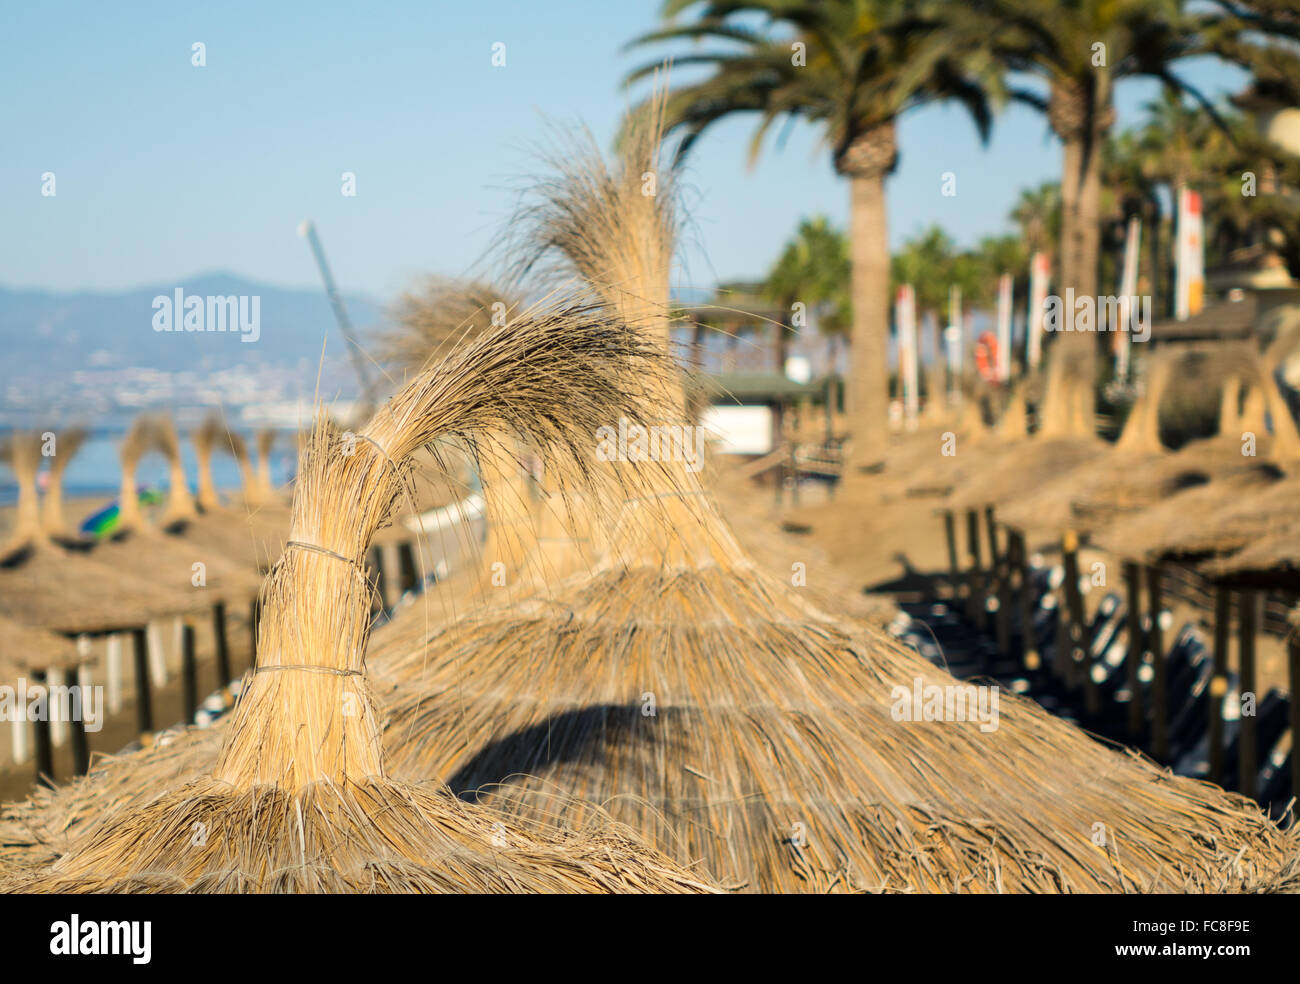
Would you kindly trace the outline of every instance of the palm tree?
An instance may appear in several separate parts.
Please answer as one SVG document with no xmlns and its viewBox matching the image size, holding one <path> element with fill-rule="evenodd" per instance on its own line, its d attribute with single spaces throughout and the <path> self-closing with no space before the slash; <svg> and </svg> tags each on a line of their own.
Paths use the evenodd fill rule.
<svg viewBox="0 0 1300 984">
<path fill-rule="evenodd" d="M 955 250 L 954 243 L 940 227 L 933 226 L 905 242 L 891 260 L 893 288 L 906 284 L 913 285 L 918 325 L 928 326 L 933 361 L 926 376 L 926 395 L 928 407 L 934 408 L 942 388 L 939 383 L 939 358 L 941 350 L 938 327 L 940 314 L 948 301 Z"/>
<path fill-rule="evenodd" d="M 884 182 L 898 160 L 896 121 L 907 110 L 930 100 L 956 99 L 969 109 L 982 138 L 991 126 L 987 95 L 998 80 L 984 50 L 988 35 L 952 30 L 947 12 L 921 0 L 760 0 L 753 2 L 699 2 L 695 0 L 668 0 L 663 11 L 669 20 L 690 7 L 700 7 L 691 22 L 670 25 L 634 40 L 633 45 L 689 40 L 716 44 L 716 49 L 675 57 L 675 65 L 708 65 L 712 73 L 671 95 L 668 105 L 669 126 L 683 133 L 678 155 L 686 153 L 704 130 L 720 119 L 748 112 L 760 117 L 751 144 L 751 160 L 756 158 L 766 134 L 780 119 L 810 121 L 822 126 L 836 172 L 849 180 L 854 370 L 850 390 L 851 429 L 854 439 L 853 464 L 864 470 L 880 464 L 887 438 L 889 295 L 889 257 Z M 772 39 L 751 26 L 755 17 L 766 17 L 767 26 L 789 30 L 785 37 Z M 630 73 L 629 83 L 654 73 L 657 61 Z"/>
<path fill-rule="evenodd" d="M 971 0 L 974 16 L 985 17 L 1004 66 L 1012 71 L 1029 73 L 1047 82 L 1048 99 L 1044 100 L 1017 88 L 1010 95 L 1042 108 L 1063 146 L 1060 282 L 1080 295 L 1097 295 L 1101 222 L 1102 151 L 1115 120 L 1113 93 L 1117 80 L 1142 75 L 1161 79 L 1168 87 L 1188 94 L 1212 115 L 1217 115 L 1206 97 L 1175 73 L 1175 65 L 1186 57 L 1212 51 L 1225 16 L 1221 11 L 1197 9 L 1194 0 L 1070 0 L 1050 5 L 1037 0 Z M 1095 375 L 1096 344 L 1084 334 L 1067 333 L 1058 341 L 1069 349 L 1060 353 L 1080 365 L 1087 379 Z M 1074 419 L 1092 419 L 1090 408 Z"/>
<path fill-rule="evenodd" d="M 1143 227 L 1142 238 L 1149 250 L 1150 281 L 1147 292 L 1153 296 L 1165 296 L 1157 284 L 1159 272 L 1164 262 L 1160 233 L 1164 210 L 1158 193 L 1159 181 L 1154 178 L 1156 159 L 1143 133 L 1126 130 L 1109 137 L 1102 155 L 1103 189 L 1101 208 L 1106 248 L 1101 259 L 1103 283 L 1113 286 L 1118 284 L 1129 219 L 1136 217 Z"/>
<path fill-rule="evenodd" d="M 1045 182 L 1034 188 L 1023 189 L 1011 213 L 1011 219 L 1018 226 L 1027 251 L 1030 256 L 1036 253 L 1050 251 L 1052 244 L 1059 242 L 1062 215 L 1060 185 L 1056 182 Z"/>
<path fill-rule="evenodd" d="M 850 265 L 846 238 L 841 231 L 833 227 L 823 214 L 801 221 L 794 237 L 788 241 L 769 273 L 763 287 L 763 295 L 791 313 L 796 303 L 802 303 L 820 325 L 824 317 L 829 315 L 834 325 L 834 310 L 826 311 L 845 303 L 845 287 L 849 281 Z M 789 336 L 794 333 L 794 325 L 784 324 L 775 327 L 775 364 L 778 372 L 784 372 Z"/>
</svg>

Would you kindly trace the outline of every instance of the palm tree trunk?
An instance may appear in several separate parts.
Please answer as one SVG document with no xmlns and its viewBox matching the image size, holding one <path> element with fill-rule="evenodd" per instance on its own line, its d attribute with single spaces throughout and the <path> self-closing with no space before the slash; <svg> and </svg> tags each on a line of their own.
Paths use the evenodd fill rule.
<svg viewBox="0 0 1300 984">
<path fill-rule="evenodd" d="M 1076 297 L 1096 297 L 1100 243 L 1101 151 L 1114 114 L 1109 101 L 1108 79 L 1090 78 L 1086 80 L 1063 80 L 1053 85 L 1048 113 L 1051 124 L 1063 143 L 1061 275 L 1060 293 L 1072 289 Z M 1098 343 L 1105 335 L 1066 331 L 1053 343 L 1060 348 L 1056 355 L 1079 385 L 1069 388 L 1070 407 L 1061 409 L 1071 433 L 1093 433 L 1095 417 L 1094 391 Z M 1064 313 L 1070 325 L 1074 314 L 1067 303 Z"/>
<path fill-rule="evenodd" d="M 1100 133 L 1082 148 L 1079 196 L 1076 206 L 1076 226 L 1074 232 L 1076 247 L 1074 283 L 1077 296 L 1097 296 L 1101 233 L 1101 148 L 1104 141 L 1104 133 Z"/>
<path fill-rule="evenodd" d="M 1082 140 L 1068 136 L 1063 139 L 1063 155 L 1061 189 L 1061 214 L 1059 276 L 1059 285 L 1063 291 L 1064 286 L 1076 284 L 1077 252 L 1076 228 L 1082 155 Z"/>
<path fill-rule="evenodd" d="M 887 235 L 887 214 L 884 181 L 897 162 L 897 140 L 895 122 L 891 118 L 860 133 L 837 153 L 835 163 L 837 172 L 850 178 L 850 230 L 852 323 L 850 339 L 851 369 L 849 376 L 847 418 L 852 444 L 847 463 L 849 473 L 875 470 L 883 464 L 888 438 L 888 414 L 889 394 L 888 349 L 890 295 L 890 260 Z"/>
<path fill-rule="evenodd" d="M 883 174 L 851 175 L 851 238 L 852 366 L 849 383 L 848 424 L 853 441 L 851 464 L 857 470 L 873 468 L 883 460 L 888 434 L 888 350 L 890 277 L 887 238 L 887 218 Z"/>
</svg>

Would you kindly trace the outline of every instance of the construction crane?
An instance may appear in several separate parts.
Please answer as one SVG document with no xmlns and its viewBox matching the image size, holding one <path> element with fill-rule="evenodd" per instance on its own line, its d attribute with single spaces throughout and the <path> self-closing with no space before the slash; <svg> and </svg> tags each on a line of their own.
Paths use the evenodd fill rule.
<svg viewBox="0 0 1300 984">
<path fill-rule="evenodd" d="M 354 332 L 343 301 L 334 281 L 313 222 L 307 219 L 299 225 L 298 232 L 307 239 L 323 280 L 328 298 L 342 334 L 347 344 L 350 358 L 361 386 L 360 399 L 363 414 L 368 413 L 375 403 L 372 378 L 367 368 L 365 356 L 354 336 Z"/>
</svg>

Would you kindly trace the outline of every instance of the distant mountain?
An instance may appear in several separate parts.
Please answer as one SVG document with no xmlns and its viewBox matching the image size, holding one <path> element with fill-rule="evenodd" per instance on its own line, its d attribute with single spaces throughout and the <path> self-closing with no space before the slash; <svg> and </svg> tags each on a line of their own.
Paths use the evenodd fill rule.
<svg viewBox="0 0 1300 984">
<path fill-rule="evenodd" d="M 13 410 L 48 401 L 87 404 L 68 408 L 107 410 L 113 406 L 149 404 L 152 394 L 175 398 L 177 387 L 201 387 L 215 380 L 223 380 L 224 390 L 269 399 L 284 398 L 295 382 L 313 392 L 324 342 L 326 354 L 325 382 L 340 396 L 355 395 L 356 384 L 349 371 L 345 346 L 323 289 L 294 289 L 260 283 L 224 272 L 193 276 L 183 281 L 115 291 L 58 292 L 0 287 L 0 341 L 6 356 L 0 363 L 0 406 Z M 239 331 L 154 331 L 154 320 L 160 309 L 172 307 L 178 287 L 186 298 L 201 297 L 206 319 L 209 298 L 244 298 L 244 312 L 260 314 L 257 341 L 244 341 Z M 364 294 L 344 294 L 344 301 L 357 334 L 363 338 L 382 318 L 381 304 Z M 182 327 L 183 311 L 173 313 L 176 328 Z M 242 380 L 242 390 L 231 390 L 232 380 Z M 255 392 L 268 386 L 278 392 Z M 155 307 L 156 297 L 168 300 Z"/>
</svg>

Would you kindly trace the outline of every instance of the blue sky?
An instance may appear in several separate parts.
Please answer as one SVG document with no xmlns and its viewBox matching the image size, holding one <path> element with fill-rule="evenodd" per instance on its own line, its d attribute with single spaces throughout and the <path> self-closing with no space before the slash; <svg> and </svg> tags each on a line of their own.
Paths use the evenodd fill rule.
<svg viewBox="0 0 1300 984">
<path fill-rule="evenodd" d="M 0 38 L 0 127 L 7 148 L 0 158 L 0 282 L 8 286 L 106 289 L 182 281 L 199 272 L 223 270 L 282 285 L 317 285 L 310 253 L 294 230 L 303 218 L 315 219 L 340 286 L 387 297 L 424 271 L 455 275 L 470 271 L 510 212 L 514 188 L 533 163 L 528 150 L 547 135 L 547 120 L 585 123 L 607 144 L 629 99 L 619 80 L 649 54 L 621 51 L 624 42 L 657 24 L 658 0 L 513 0 L 374 4 L 195 2 L 9 4 Z M 797 126 L 783 150 L 770 145 L 755 170 L 745 169 L 750 122 L 734 119 L 702 138 L 689 165 L 692 219 L 678 283 L 705 286 L 718 279 L 761 276 L 801 216 L 823 211 L 843 225 L 847 216 L 847 187 L 835 177 L 814 129 Z M 1041 117 L 1023 108 L 1005 112 L 987 149 L 958 108 L 932 107 L 908 115 L 900 128 L 901 167 L 888 186 L 892 242 L 939 222 L 963 245 L 1008 228 L 1006 216 L 1019 188 L 1056 177 L 1060 154 Z M 1133 82 L 1120 90 L 1120 124 L 1136 122 L 1155 87 Z M 1188 74 L 1215 93 L 1240 87 L 1241 75 L 1203 64 Z M 940 175 L 957 173 L 957 197 L 940 196 Z M 357 174 L 357 197 L 339 194 L 344 170 Z M 41 174 L 56 174 L 57 197 L 41 197 Z M 492 43 L 506 43 L 506 67 L 491 66 Z M 206 67 L 191 66 L 191 44 L 206 44 Z"/>
</svg>

